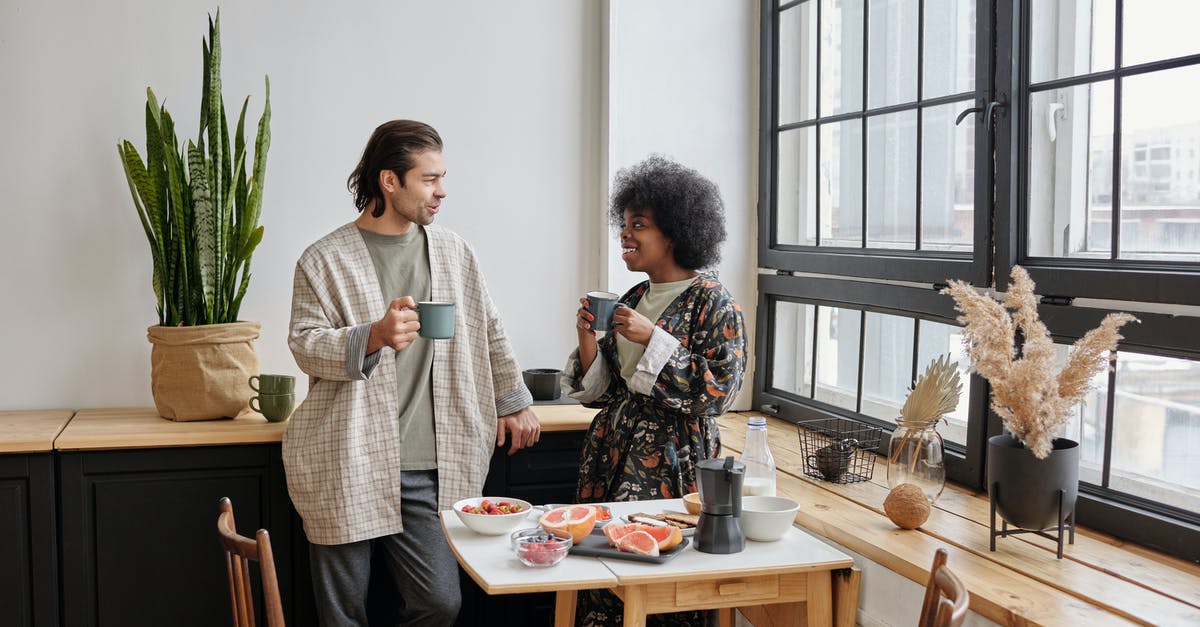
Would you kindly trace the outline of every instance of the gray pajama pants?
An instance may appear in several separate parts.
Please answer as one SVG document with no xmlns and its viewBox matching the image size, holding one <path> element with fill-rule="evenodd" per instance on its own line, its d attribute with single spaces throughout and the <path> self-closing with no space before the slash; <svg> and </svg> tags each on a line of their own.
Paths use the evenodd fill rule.
<svg viewBox="0 0 1200 627">
<path fill-rule="evenodd" d="M 310 545 L 311 572 L 319 623 L 323 626 L 367 626 L 366 602 L 373 547 L 382 546 L 388 569 L 397 585 L 396 599 L 403 598 L 402 626 L 420 626 L 453 625 L 461 604 L 459 573 L 457 563 L 444 538 L 437 511 L 437 470 L 402 472 L 402 493 L 401 512 L 404 528 L 403 533 L 341 545 Z"/>
</svg>

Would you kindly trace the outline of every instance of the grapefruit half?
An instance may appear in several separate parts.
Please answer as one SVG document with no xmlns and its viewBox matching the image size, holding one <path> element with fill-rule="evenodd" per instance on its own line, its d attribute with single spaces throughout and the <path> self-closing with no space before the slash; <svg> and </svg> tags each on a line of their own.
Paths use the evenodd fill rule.
<svg viewBox="0 0 1200 627">
<path fill-rule="evenodd" d="M 681 529 L 672 525 L 668 526 L 646 525 L 642 524 L 641 528 L 657 540 L 660 552 L 669 550 L 680 544 L 683 538 Z"/>
<path fill-rule="evenodd" d="M 596 519 L 596 510 L 592 506 L 584 505 L 575 505 L 556 508 L 545 513 L 539 519 L 539 525 L 546 530 L 555 535 L 562 537 L 571 537 L 574 543 L 578 543 L 591 533 L 595 525 Z"/>
<path fill-rule="evenodd" d="M 630 552 L 650 556 L 658 556 L 660 553 L 658 541 L 651 534 L 643 530 L 639 529 L 626 534 L 617 541 L 617 548 L 622 551 Z"/>
</svg>

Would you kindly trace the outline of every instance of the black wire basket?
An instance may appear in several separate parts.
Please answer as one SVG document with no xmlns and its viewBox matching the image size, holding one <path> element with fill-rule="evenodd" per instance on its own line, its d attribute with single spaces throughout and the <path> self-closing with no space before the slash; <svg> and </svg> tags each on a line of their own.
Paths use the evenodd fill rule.
<svg viewBox="0 0 1200 627">
<path fill-rule="evenodd" d="M 827 418 L 797 422 L 805 475 L 816 479 L 842 484 L 870 480 L 873 476 L 876 454 L 882 435 L 882 430 L 853 420 L 842 418 Z"/>
</svg>

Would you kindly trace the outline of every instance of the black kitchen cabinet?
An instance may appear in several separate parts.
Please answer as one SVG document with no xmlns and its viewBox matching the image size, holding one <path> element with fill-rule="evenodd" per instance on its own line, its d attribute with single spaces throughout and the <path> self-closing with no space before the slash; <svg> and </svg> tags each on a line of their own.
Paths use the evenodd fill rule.
<svg viewBox="0 0 1200 627">
<path fill-rule="evenodd" d="M 223 556 L 216 539 L 217 502 L 222 495 L 232 498 L 239 533 L 251 536 L 259 527 L 269 530 L 288 625 L 314 625 L 309 579 L 296 563 L 298 520 L 288 500 L 278 444 L 194 447 L 67 452 L 58 452 L 62 567 L 62 626 L 209 626 L 230 624 L 229 592 Z"/>
<path fill-rule="evenodd" d="M 20 608 L 35 618 L 19 624 L 79 626 L 209 626 L 230 624 L 227 580 L 215 530 L 218 498 L 226 495 L 232 499 L 239 532 L 248 536 L 261 527 L 269 530 L 288 627 L 315 625 L 307 546 L 301 523 L 288 498 L 278 444 L 242 445 L 57 452 L 61 570 L 56 581 L 53 468 L 50 454 L 42 455 L 36 472 L 12 470 L 24 456 L 0 456 L 0 513 L 0 541 L 32 535 L 23 547 L 0 546 L 0 554 L 20 556 L 17 566 L 0 561 L 0 606 Z M 544 433 L 536 446 L 509 457 L 506 448 L 495 450 L 484 493 L 521 498 L 535 503 L 569 502 L 573 499 L 583 432 Z M 464 574 L 461 625 L 552 625 L 554 594 L 486 595 Z M 373 624 L 382 624 L 401 600 L 388 597 L 387 571 L 380 562 L 367 600 Z M 252 569 L 257 600 L 257 569 Z M 52 594 L 61 590 L 61 604 Z"/>
<path fill-rule="evenodd" d="M 23 627 L 35 625 L 58 625 L 58 581 L 55 512 L 55 485 L 52 453 L 0 454 L 0 612 L 3 624 Z"/>
</svg>

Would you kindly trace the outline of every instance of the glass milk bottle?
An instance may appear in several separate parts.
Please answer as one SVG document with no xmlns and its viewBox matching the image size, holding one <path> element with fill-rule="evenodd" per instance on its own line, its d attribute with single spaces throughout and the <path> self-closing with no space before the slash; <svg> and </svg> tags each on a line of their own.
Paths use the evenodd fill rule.
<svg viewBox="0 0 1200 627">
<path fill-rule="evenodd" d="M 776 495 L 776 466 L 768 445 L 768 436 L 765 417 L 750 417 L 747 428 L 745 447 L 740 460 L 745 466 L 745 473 L 742 493 L 746 496 L 761 495 L 772 496 Z"/>
</svg>

